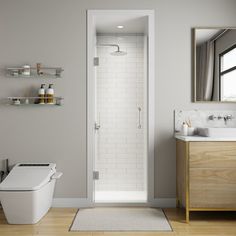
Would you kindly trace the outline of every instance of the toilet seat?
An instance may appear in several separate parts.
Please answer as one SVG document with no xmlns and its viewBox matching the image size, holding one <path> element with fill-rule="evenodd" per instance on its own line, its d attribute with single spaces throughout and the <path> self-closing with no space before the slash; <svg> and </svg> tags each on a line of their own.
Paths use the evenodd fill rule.
<svg viewBox="0 0 236 236">
<path fill-rule="evenodd" d="M 50 164 L 47 166 L 45 166 L 41 164 L 17 164 L 11 171 L 9 174 L 0 185 L 0 191 L 33 191 L 37 190 L 41 188 L 50 181 L 52 177 L 56 172 L 55 164 Z"/>
</svg>

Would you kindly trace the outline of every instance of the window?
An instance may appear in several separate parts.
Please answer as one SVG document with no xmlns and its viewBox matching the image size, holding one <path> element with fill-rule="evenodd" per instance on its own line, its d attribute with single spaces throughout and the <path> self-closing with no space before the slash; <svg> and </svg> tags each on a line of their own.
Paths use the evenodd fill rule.
<svg viewBox="0 0 236 236">
<path fill-rule="evenodd" d="M 219 62 L 220 62 L 220 89 L 220 100 L 223 101 L 236 101 L 236 45 L 234 45 L 220 54 Z"/>
</svg>

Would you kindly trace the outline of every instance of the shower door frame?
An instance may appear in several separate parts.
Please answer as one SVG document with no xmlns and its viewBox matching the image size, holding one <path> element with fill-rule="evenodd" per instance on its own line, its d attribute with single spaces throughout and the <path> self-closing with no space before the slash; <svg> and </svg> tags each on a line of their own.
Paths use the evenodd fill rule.
<svg viewBox="0 0 236 236">
<path fill-rule="evenodd" d="M 148 38 L 147 61 L 148 65 L 147 66 L 147 181 L 147 202 L 143 203 L 103 203 L 103 205 L 151 205 L 154 201 L 154 137 L 155 121 L 154 123 L 155 109 L 154 103 L 155 97 L 155 33 L 154 10 L 87 10 L 87 198 L 90 206 L 101 205 L 100 203 L 95 203 L 94 194 L 95 189 L 93 176 L 95 155 L 95 130 L 94 126 L 95 122 L 95 72 L 94 60 L 96 43 L 94 40 L 96 34 L 95 21 L 95 16 L 105 16 L 106 14 L 113 15 L 119 14 L 120 15 L 131 15 L 148 17 L 148 21 L 147 34 Z"/>
</svg>

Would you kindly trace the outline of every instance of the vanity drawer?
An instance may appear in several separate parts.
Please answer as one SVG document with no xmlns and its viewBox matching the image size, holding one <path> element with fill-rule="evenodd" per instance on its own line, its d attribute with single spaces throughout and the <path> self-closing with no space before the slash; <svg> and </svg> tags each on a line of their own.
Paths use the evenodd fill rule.
<svg viewBox="0 0 236 236">
<path fill-rule="evenodd" d="M 190 142 L 189 145 L 189 167 L 192 168 L 236 168 L 236 142 Z"/>
<path fill-rule="evenodd" d="M 227 208 L 229 209 L 236 208 L 236 168 L 190 168 L 189 173 L 189 183 L 190 208 Z"/>
</svg>

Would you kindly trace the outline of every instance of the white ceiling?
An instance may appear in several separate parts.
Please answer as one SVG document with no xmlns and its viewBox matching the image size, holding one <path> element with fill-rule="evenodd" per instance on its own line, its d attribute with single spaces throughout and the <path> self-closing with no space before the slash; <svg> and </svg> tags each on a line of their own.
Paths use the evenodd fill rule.
<svg viewBox="0 0 236 236">
<path fill-rule="evenodd" d="M 142 16 L 136 16 L 130 15 L 132 16 L 125 15 L 119 14 L 121 15 L 117 15 L 97 16 L 95 20 L 96 27 L 97 33 L 145 33 L 147 17 Z M 117 26 L 119 25 L 123 25 L 125 27 L 122 29 L 118 29 Z"/>
<path fill-rule="evenodd" d="M 213 37 L 213 36 L 217 35 L 221 30 L 222 32 L 222 29 L 196 29 L 196 44 L 198 45 L 203 43 L 204 42 L 205 42 Z"/>
</svg>

